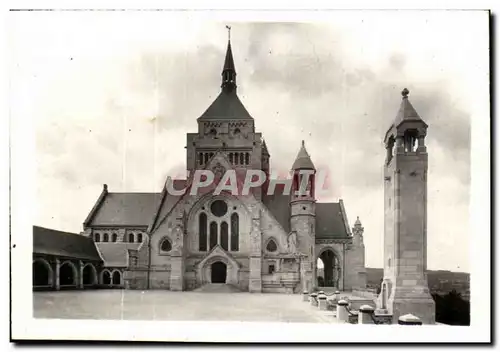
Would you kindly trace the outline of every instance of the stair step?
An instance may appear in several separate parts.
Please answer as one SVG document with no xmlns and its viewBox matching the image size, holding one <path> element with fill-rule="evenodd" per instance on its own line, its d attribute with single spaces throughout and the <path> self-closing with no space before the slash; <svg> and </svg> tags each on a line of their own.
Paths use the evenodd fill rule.
<svg viewBox="0 0 500 352">
<path fill-rule="evenodd" d="M 226 293 L 232 293 L 241 292 L 239 289 L 231 285 L 227 284 L 205 284 L 205 285 L 194 290 L 196 292 L 201 292 Z"/>
</svg>

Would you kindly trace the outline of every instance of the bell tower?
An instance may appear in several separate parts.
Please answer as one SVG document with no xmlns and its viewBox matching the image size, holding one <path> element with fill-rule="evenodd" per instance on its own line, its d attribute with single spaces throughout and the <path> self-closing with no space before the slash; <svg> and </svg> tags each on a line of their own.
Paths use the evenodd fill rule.
<svg viewBox="0 0 500 352">
<path fill-rule="evenodd" d="M 387 154 L 384 165 L 384 205 L 385 209 L 384 230 L 384 277 L 381 291 L 378 301 L 378 308 L 384 310 L 393 315 L 393 321 L 397 322 L 398 317 L 410 313 L 419 317 L 424 324 L 433 324 L 435 320 L 435 305 L 429 291 L 427 277 L 427 182 L 428 156 L 425 141 L 428 126 L 420 117 L 413 107 L 408 98 L 409 91 L 405 88 L 402 92 L 402 102 L 396 118 L 386 133 L 384 141 Z"/>
</svg>

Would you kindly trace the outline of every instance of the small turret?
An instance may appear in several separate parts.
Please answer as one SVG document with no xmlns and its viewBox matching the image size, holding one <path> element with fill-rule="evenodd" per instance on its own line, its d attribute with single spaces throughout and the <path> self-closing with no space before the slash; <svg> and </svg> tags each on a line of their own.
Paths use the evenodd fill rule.
<svg viewBox="0 0 500 352">
<path fill-rule="evenodd" d="M 304 141 L 302 139 L 302 144 L 298 154 L 292 167 L 293 174 L 292 191 L 292 200 L 297 199 L 307 199 L 314 200 L 315 198 L 314 188 L 315 184 L 315 177 L 314 177 L 316 170 L 314 165 L 305 147 Z"/>
</svg>

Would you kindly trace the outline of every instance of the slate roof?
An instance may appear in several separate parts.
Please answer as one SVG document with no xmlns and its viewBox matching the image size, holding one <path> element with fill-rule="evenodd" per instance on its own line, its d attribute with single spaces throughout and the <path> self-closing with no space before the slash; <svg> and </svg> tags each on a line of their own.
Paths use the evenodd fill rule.
<svg viewBox="0 0 500 352">
<path fill-rule="evenodd" d="M 340 203 L 316 203 L 316 239 L 339 238 L 345 238 L 349 236 L 345 225 L 349 226 L 345 222 Z"/>
<path fill-rule="evenodd" d="M 231 45 L 230 41 L 228 41 L 228 46 L 226 51 L 226 55 L 224 63 L 223 71 L 228 70 L 230 70 L 235 71 L 235 67 L 233 57 Z"/>
<path fill-rule="evenodd" d="M 128 267 L 128 249 L 133 249 L 137 250 L 141 245 L 141 243 L 123 243 L 125 242 L 107 243 L 100 242 L 95 244 L 104 261 L 104 267 Z"/>
<path fill-rule="evenodd" d="M 93 240 L 82 235 L 45 228 L 37 226 L 33 226 L 33 253 L 36 254 L 51 255 L 59 257 L 95 261 L 102 261 Z"/>
<path fill-rule="evenodd" d="M 87 226 L 148 226 L 152 220 L 153 216 L 161 198 L 161 193 L 107 193 L 100 204 L 98 204 L 95 213 Z"/>
<path fill-rule="evenodd" d="M 290 196 L 281 194 L 274 192 L 278 194 L 268 195 L 263 196 L 263 202 L 268 209 L 273 215 L 287 233 L 290 231 Z"/>
<path fill-rule="evenodd" d="M 212 104 L 209 107 L 197 120 L 209 120 L 213 119 L 220 120 L 253 120 L 252 116 L 248 112 L 242 103 L 237 95 L 235 90 L 228 92 L 226 91 L 222 91 Z"/>
<path fill-rule="evenodd" d="M 304 169 L 315 170 L 314 164 L 313 163 L 305 147 L 304 141 L 302 141 L 301 149 L 300 149 L 295 161 L 292 167 L 293 170 Z"/>
<path fill-rule="evenodd" d="M 315 222 L 316 238 L 320 239 L 339 238 L 346 238 L 350 236 L 346 229 L 349 226 L 345 222 L 340 203 L 316 203 L 316 217 Z M 277 184 L 273 195 L 263 195 L 263 203 L 273 215 L 287 233 L 290 231 L 290 217 L 291 213 L 290 204 L 290 195 L 283 194 L 284 186 L 281 184 Z"/>
</svg>

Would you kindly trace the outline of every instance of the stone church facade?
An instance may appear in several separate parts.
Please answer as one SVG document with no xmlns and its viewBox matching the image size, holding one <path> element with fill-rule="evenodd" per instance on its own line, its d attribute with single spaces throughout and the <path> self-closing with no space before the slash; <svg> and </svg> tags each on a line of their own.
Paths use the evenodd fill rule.
<svg viewBox="0 0 500 352">
<path fill-rule="evenodd" d="M 229 41 L 222 73 L 221 93 L 197 120 L 199 131 L 187 134 L 186 153 L 186 167 L 189 172 L 187 180 L 174 180 L 173 188 L 179 192 L 170 192 L 166 183 L 162 191 L 157 193 L 111 193 L 106 185 L 84 223 L 83 235 L 94 240 L 106 267 L 121 271 L 124 288 L 142 289 L 193 290 L 211 283 L 226 283 L 248 292 L 299 292 L 320 286 L 331 287 L 346 291 L 365 288 L 366 282 L 363 236 L 363 228 L 358 218 L 351 230 L 342 199 L 337 203 L 319 203 L 315 197 L 315 167 L 303 141 L 292 167 L 292 192 L 288 195 L 279 184 L 273 194 L 267 194 L 267 183 L 247 195 L 235 195 L 224 192 L 216 195 L 210 186 L 193 195 L 187 191 L 192 187 L 192 176 L 196 170 L 211 170 L 217 175 L 233 169 L 239 175 L 244 175 L 250 170 L 261 170 L 269 177 L 271 156 L 261 134 L 256 130 L 256 121 L 244 107 L 237 94 L 236 74 L 231 45 Z M 305 170 L 311 173 L 307 186 L 308 195 L 295 195 L 301 180 L 300 172 Z M 317 279 L 317 258 L 324 262 L 324 276 Z"/>
</svg>

